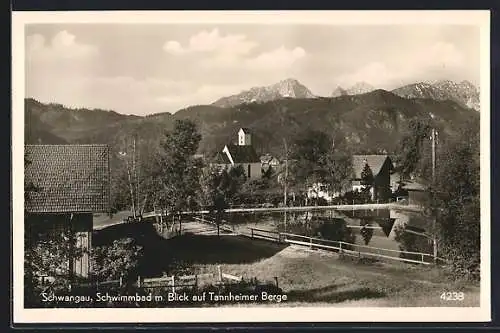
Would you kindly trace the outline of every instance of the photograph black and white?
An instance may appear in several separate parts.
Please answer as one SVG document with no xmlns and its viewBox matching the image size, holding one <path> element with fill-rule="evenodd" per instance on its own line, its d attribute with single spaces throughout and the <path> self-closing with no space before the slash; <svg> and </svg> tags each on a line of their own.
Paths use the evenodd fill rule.
<svg viewBox="0 0 500 333">
<path fill-rule="evenodd" d="M 195 318 L 197 309 L 260 311 L 286 310 L 330 309 L 325 318 L 336 321 L 335 311 L 346 307 L 364 321 L 363 308 L 402 309 L 410 319 L 415 308 L 428 309 L 430 316 L 441 308 L 462 308 L 462 313 L 488 307 L 489 267 L 483 258 L 489 258 L 489 191 L 485 192 L 488 169 L 489 120 L 489 82 L 485 76 L 484 26 L 489 30 L 489 16 L 471 12 L 447 22 L 445 12 L 442 20 L 425 21 L 433 12 L 413 13 L 408 22 L 373 12 L 374 22 L 348 19 L 348 14 L 330 13 L 341 21 L 328 23 L 325 12 L 314 21 L 314 13 L 304 14 L 309 20 L 284 20 L 287 13 L 272 13 L 239 22 L 228 13 L 217 19 L 213 12 L 185 22 L 154 19 L 142 22 L 125 19 L 80 21 L 61 15 L 23 23 L 17 39 L 21 42 L 18 106 L 13 112 L 21 120 L 18 151 L 17 169 L 23 169 L 24 196 L 16 199 L 24 205 L 24 217 L 13 222 L 21 232 L 13 237 L 22 243 L 19 300 L 23 309 L 135 308 L 191 309 Z"/>
</svg>

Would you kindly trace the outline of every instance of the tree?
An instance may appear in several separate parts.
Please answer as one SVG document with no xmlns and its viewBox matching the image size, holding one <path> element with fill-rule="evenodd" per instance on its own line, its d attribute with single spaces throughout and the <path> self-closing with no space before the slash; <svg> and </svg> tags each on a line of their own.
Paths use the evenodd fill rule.
<svg viewBox="0 0 500 333">
<path fill-rule="evenodd" d="M 339 192 L 346 187 L 351 177 L 352 171 L 352 167 L 351 160 L 345 147 L 339 146 L 335 146 L 332 138 L 324 132 L 313 130 L 305 130 L 293 141 L 290 156 L 294 162 L 291 166 L 291 175 L 290 179 L 299 185 L 318 182 L 325 183 L 331 189 Z"/>
<path fill-rule="evenodd" d="M 217 226 L 217 232 L 220 236 L 220 225 L 223 220 L 224 212 L 234 200 L 235 196 L 239 191 L 245 179 L 243 168 L 239 166 L 229 170 L 225 169 L 220 170 L 218 167 L 208 167 L 204 169 L 200 178 L 200 191 L 198 197 L 201 205 L 207 207 L 213 216 Z"/>
<path fill-rule="evenodd" d="M 364 241 L 365 245 L 368 245 L 370 241 L 373 236 L 374 230 L 371 226 L 371 225 L 364 224 L 360 230 L 360 233 Z"/>
<path fill-rule="evenodd" d="M 322 181 L 326 178 L 327 172 L 325 165 L 326 160 L 325 157 L 330 151 L 332 144 L 331 138 L 323 132 L 309 129 L 307 129 L 300 133 L 292 143 L 290 154 L 290 158 L 295 161 L 291 166 L 291 173 L 299 184 L 306 184 L 310 182 L 318 182 Z"/>
<path fill-rule="evenodd" d="M 363 168 L 362 172 L 361 173 L 361 184 L 365 186 L 370 187 L 373 185 L 374 179 L 373 173 L 369 165 L 366 163 Z"/>
<path fill-rule="evenodd" d="M 480 166 L 479 139 L 479 131 L 471 132 L 471 128 L 478 128 L 477 124 L 473 123 L 464 127 L 455 138 L 452 138 L 444 148 L 439 160 L 435 193 L 435 205 L 439 213 L 437 216 L 440 250 L 441 255 L 450 260 L 454 269 L 454 273 L 459 276 L 466 276 L 475 279 L 479 278 L 480 258 Z M 468 140 L 464 139 L 466 132 Z"/>
<path fill-rule="evenodd" d="M 178 213 L 185 209 L 189 209 L 192 202 L 191 198 L 197 197 L 199 175 L 202 165 L 199 159 L 194 157 L 202 136 L 198 133 L 196 125 L 192 121 L 186 120 L 176 120 L 173 131 L 171 132 L 166 132 L 163 140 L 160 146 L 160 150 L 156 157 L 156 167 L 154 173 L 154 180 L 158 182 L 161 188 L 158 194 L 157 201 L 164 208 L 174 213 Z"/>
<path fill-rule="evenodd" d="M 332 146 L 329 152 L 325 155 L 324 162 L 326 170 L 325 179 L 333 191 L 340 192 L 348 187 L 352 174 L 352 162 L 350 156 L 340 147 Z"/>
<path fill-rule="evenodd" d="M 429 190 L 429 198 L 425 205 L 425 211 L 430 212 L 429 217 L 436 222 L 429 229 L 432 238 L 436 240 L 438 255 L 447 259 L 451 262 L 454 274 L 458 276 L 465 276 L 473 278 L 479 278 L 480 238 L 480 179 L 479 175 L 480 163 L 479 117 L 471 117 L 470 121 L 464 123 L 455 133 L 441 138 L 436 153 L 435 181 L 433 182 L 430 154 L 430 144 L 424 144 L 431 128 L 428 123 L 411 122 L 412 134 L 406 137 L 403 143 L 401 159 L 402 171 L 407 174 L 417 174 L 424 183 L 431 184 Z"/>
<path fill-rule="evenodd" d="M 429 145 L 425 145 L 424 143 L 429 137 L 431 129 L 431 126 L 429 122 L 415 119 L 410 119 L 408 131 L 402 138 L 398 154 L 398 164 L 400 167 L 401 172 L 404 177 L 408 177 L 415 173 L 419 176 L 428 177 L 430 176 L 430 156 Z"/>
</svg>

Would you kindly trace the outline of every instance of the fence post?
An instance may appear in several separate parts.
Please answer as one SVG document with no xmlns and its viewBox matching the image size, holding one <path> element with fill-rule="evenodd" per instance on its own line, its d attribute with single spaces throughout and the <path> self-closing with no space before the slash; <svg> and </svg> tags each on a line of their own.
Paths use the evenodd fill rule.
<svg viewBox="0 0 500 333">
<path fill-rule="evenodd" d="M 172 275 L 172 291 L 175 295 L 175 277 L 176 276 Z"/>
<path fill-rule="evenodd" d="M 339 251 L 341 255 L 343 251 L 342 247 L 342 243 L 340 240 L 339 245 L 340 248 Z"/>
<path fill-rule="evenodd" d="M 223 283 L 222 282 L 222 271 L 220 265 L 217 266 L 218 272 L 218 278 L 219 282 Z"/>
<path fill-rule="evenodd" d="M 254 237 L 253 232 L 253 228 L 251 228 L 251 239 L 255 238 Z"/>
<path fill-rule="evenodd" d="M 138 288 L 142 287 L 141 286 L 141 278 L 142 277 L 138 276 L 137 281 Z"/>
<path fill-rule="evenodd" d="M 278 277 L 276 276 L 275 275 L 274 280 L 275 278 L 276 288 L 279 288 L 278 279 Z"/>
<path fill-rule="evenodd" d="M 119 283 L 119 284 L 120 289 L 123 285 L 123 280 L 122 276 L 120 276 Z"/>
<path fill-rule="evenodd" d="M 199 275 L 195 274 L 195 289 L 199 288 L 198 287 L 198 276 Z"/>
<path fill-rule="evenodd" d="M 311 236 L 310 239 L 310 247 L 312 250 L 313 241 Z"/>
<path fill-rule="evenodd" d="M 421 256 L 421 260 L 423 264 L 424 262 L 424 255 L 422 252 Z"/>
</svg>

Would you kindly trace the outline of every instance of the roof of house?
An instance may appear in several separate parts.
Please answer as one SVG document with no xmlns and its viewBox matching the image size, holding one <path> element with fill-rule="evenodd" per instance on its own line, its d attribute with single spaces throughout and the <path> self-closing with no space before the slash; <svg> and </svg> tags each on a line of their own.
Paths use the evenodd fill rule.
<svg viewBox="0 0 500 333">
<path fill-rule="evenodd" d="M 239 129 L 242 130 L 244 133 L 249 134 L 250 134 L 250 130 L 248 128 L 242 127 Z"/>
<path fill-rule="evenodd" d="M 402 188 L 409 191 L 426 191 L 427 189 L 428 188 L 424 185 L 418 182 L 412 181 L 404 181 Z"/>
<path fill-rule="evenodd" d="M 25 182 L 30 182 L 39 190 L 29 194 L 29 200 L 25 203 L 27 211 L 33 213 L 52 213 L 105 212 L 109 211 L 110 186 L 109 155 L 109 149 L 107 145 L 25 145 L 25 151 L 30 162 L 25 169 Z"/>
<path fill-rule="evenodd" d="M 275 157 L 269 154 L 265 154 L 267 155 L 262 155 L 260 158 L 261 163 L 269 163 L 273 161 L 278 162 L 280 161 Z"/>
<path fill-rule="evenodd" d="M 260 160 L 253 146 L 245 145 L 227 145 L 228 150 L 231 155 L 234 162 L 235 163 L 260 163 Z"/>
<path fill-rule="evenodd" d="M 391 161 L 388 155 L 353 155 L 353 163 L 354 179 L 361 179 L 361 174 L 366 164 L 368 164 L 372 172 L 374 177 L 379 173 L 387 159 Z"/>
<path fill-rule="evenodd" d="M 226 154 L 221 152 L 217 152 L 213 160 L 213 163 L 220 164 L 231 164 L 231 162 Z"/>
</svg>

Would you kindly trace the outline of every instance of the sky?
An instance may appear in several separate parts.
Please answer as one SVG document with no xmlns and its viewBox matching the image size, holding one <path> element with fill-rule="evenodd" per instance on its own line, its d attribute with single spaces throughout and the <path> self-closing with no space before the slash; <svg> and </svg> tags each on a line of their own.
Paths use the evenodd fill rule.
<svg viewBox="0 0 500 333">
<path fill-rule="evenodd" d="M 232 95 L 255 86 L 266 86 L 288 78 L 295 78 L 317 95 L 328 97 L 337 86 L 348 88 L 358 82 L 366 82 L 378 88 L 390 90 L 409 83 L 447 79 L 455 81 L 467 80 L 478 86 L 480 70 L 480 50 L 479 27 L 470 25 L 335 25 L 193 24 L 34 24 L 25 26 L 25 95 L 46 103 L 59 103 L 69 107 L 100 108 L 126 114 L 144 115 L 162 112 L 175 112 L 190 105 L 209 104 L 221 97 Z"/>
</svg>

